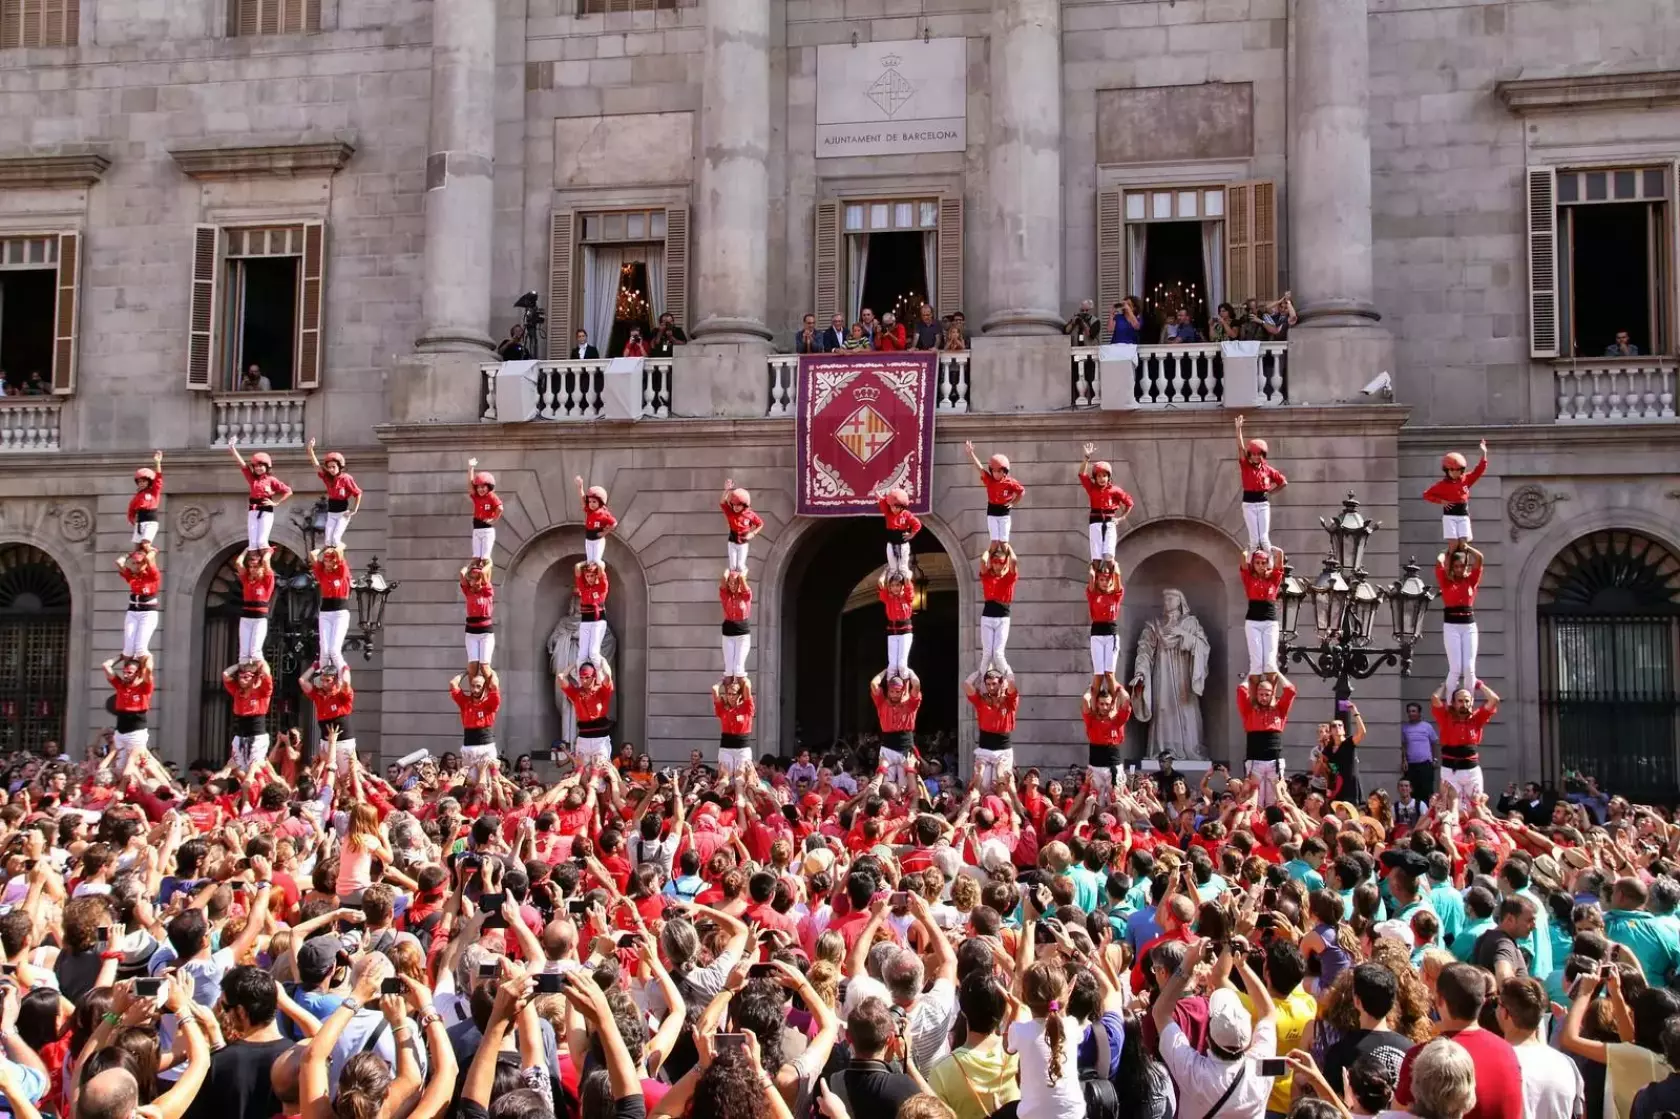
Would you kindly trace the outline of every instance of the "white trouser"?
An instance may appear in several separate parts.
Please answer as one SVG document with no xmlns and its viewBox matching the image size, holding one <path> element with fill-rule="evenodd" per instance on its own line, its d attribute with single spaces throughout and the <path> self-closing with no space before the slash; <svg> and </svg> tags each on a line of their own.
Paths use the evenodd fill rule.
<svg viewBox="0 0 1680 1119">
<path fill-rule="evenodd" d="M 1473 804 L 1475 797 L 1483 793 L 1484 789 L 1483 769 L 1478 765 L 1467 769 L 1456 770 L 1447 768 L 1443 765 L 1439 775 L 1442 784 L 1454 788 L 1458 795 L 1460 813 L 1467 811 Z"/>
<path fill-rule="evenodd" d="M 337 773 L 341 779 L 348 780 L 352 769 L 352 764 L 356 755 L 356 744 L 353 737 L 348 739 L 342 738 L 336 742 L 336 750 L 333 757 Z M 323 739 L 318 745 L 317 754 L 324 754 L 329 744 Z"/>
<path fill-rule="evenodd" d="M 488 779 L 488 767 L 498 759 L 498 751 L 494 742 L 486 744 L 462 746 L 460 752 L 463 768 L 472 772 L 475 780 L 482 782 Z"/>
<path fill-rule="evenodd" d="M 271 510 L 248 509 L 247 526 L 247 536 L 248 548 L 254 550 L 266 549 L 269 545 L 269 540 L 275 513 Z"/>
<path fill-rule="evenodd" d="M 1117 523 L 1112 520 L 1089 523 L 1090 560 L 1095 562 L 1106 557 L 1112 557 L 1115 553 L 1117 538 Z"/>
<path fill-rule="evenodd" d="M 896 571 L 908 575 L 912 572 L 909 565 L 910 547 L 908 543 L 888 542 L 886 546 L 886 567 L 889 574 Z"/>
<path fill-rule="evenodd" d="M 1091 765 L 1087 764 L 1087 771 L 1093 792 L 1099 805 L 1105 803 L 1114 785 L 1116 767 Z"/>
<path fill-rule="evenodd" d="M 1276 787 L 1284 782 L 1284 764 L 1281 759 L 1276 761 L 1265 761 L 1251 760 L 1245 761 L 1245 773 L 1248 779 L 1257 785 L 1259 792 L 1259 805 L 1263 808 L 1277 804 Z"/>
<path fill-rule="evenodd" d="M 266 616 L 258 618 L 240 617 L 239 622 L 239 648 L 238 659 L 240 663 L 244 663 L 263 659 L 263 652 L 269 621 Z"/>
<path fill-rule="evenodd" d="M 345 532 L 351 519 L 351 513 L 347 510 L 342 512 L 327 511 L 325 521 L 324 540 L 325 546 L 341 547 Z"/>
<path fill-rule="evenodd" d="M 591 761 L 598 761 L 604 764 L 610 763 L 612 746 L 610 737 L 581 737 L 577 740 L 574 750 L 574 755 L 579 769 L 586 768 Z"/>
<path fill-rule="evenodd" d="M 266 759 L 270 748 L 270 737 L 265 731 L 249 737 L 235 736 L 232 741 L 232 760 L 236 770 L 242 773 L 249 772 L 257 763 Z"/>
<path fill-rule="evenodd" d="M 1250 552 L 1257 550 L 1270 548 L 1270 538 L 1271 506 L 1269 501 L 1251 502 L 1244 501 L 1242 505 L 1242 514 L 1248 536 L 1248 548 Z"/>
<path fill-rule="evenodd" d="M 596 621 L 583 621 L 579 623 L 579 664 L 590 662 L 599 662 L 607 624 L 604 619 Z"/>
<path fill-rule="evenodd" d="M 1000 516 L 987 515 L 988 536 L 991 541 L 1008 543 L 1010 539 L 1011 517 L 1008 513 Z"/>
<path fill-rule="evenodd" d="M 750 634 L 722 635 L 723 671 L 724 676 L 746 676 L 746 663 L 751 641 Z"/>
<path fill-rule="evenodd" d="M 1278 671 L 1278 622 L 1274 620 L 1245 620 L 1245 634 L 1248 652 L 1248 675 L 1257 676 Z"/>
<path fill-rule="evenodd" d="M 1479 633 L 1477 623 L 1444 623 L 1442 627 L 1443 640 L 1448 666 L 1443 694 L 1449 702 L 1454 692 L 1461 688 L 1474 694 L 1476 679 L 1476 660 L 1479 644 Z"/>
<path fill-rule="evenodd" d="M 336 667 L 343 665 L 343 648 L 349 625 L 349 610 L 330 610 L 318 613 L 318 632 L 320 663 L 325 667 L 329 664 Z"/>
<path fill-rule="evenodd" d="M 1469 516 L 1443 515 L 1442 520 L 1443 540 L 1461 540 L 1468 541 L 1473 540 L 1471 522 Z"/>
<path fill-rule="evenodd" d="M 158 531 L 159 522 L 155 520 L 142 521 L 138 520 L 134 523 L 134 529 L 131 542 L 137 543 L 154 541 Z"/>
<path fill-rule="evenodd" d="M 908 670 L 908 660 L 913 642 L 914 633 L 890 634 L 887 637 L 887 666 L 889 675 L 904 675 Z"/>
<path fill-rule="evenodd" d="M 144 611 L 136 610 L 127 610 L 124 615 L 122 649 L 122 655 L 128 657 L 138 657 L 149 653 L 149 643 L 159 624 L 160 614 L 157 610 Z"/>
<path fill-rule="evenodd" d="M 1000 750 L 992 750 L 977 747 L 974 754 L 975 775 L 979 778 L 981 792 L 990 792 L 994 784 L 1002 775 L 1012 773 L 1014 769 L 1014 758 L 1013 747 Z"/>
<path fill-rule="evenodd" d="M 754 763 L 750 747 L 720 747 L 718 753 L 718 769 L 720 782 L 738 773 L 744 778 L 749 778 L 755 775 Z"/>
<path fill-rule="evenodd" d="M 993 617 L 983 615 L 980 620 L 980 632 L 982 649 L 981 668 L 982 675 L 988 668 L 995 667 L 1007 676 L 1011 671 L 1006 658 L 1006 647 L 1010 630 L 1010 620 L 1009 616 Z"/>
<path fill-rule="evenodd" d="M 135 751 L 140 751 L 143 759 L 148 750 L 149 728 L 143 727 L 129 732 L 115 732 L 113 738 L 113 776 L 119 778 L 128 766 L 131 758 Z"/>
<path fill-rule="evenodd" d="M 1090 635 L 1089 640 L 1092 676 L 1111 674 L 1116 671 L 1118 659 L 1118 635 L 1108 635 Z"/>
<path fill-rule="evenodd" d="M 603 561 L 605 539 L 604 535 L 593 539 L 585 537 L 584 546 L 585 558 L 586 562 L 599 564 Z"/>
<path fill-rule="evenodd" d="M 905 756 L 902 752 L 888 748 L 882 747 L 879 752 L 878 772 L 884 772 L 886 781 L 902 790 L 905 786 L 906 771 L 905 764 Z"/>
<path fill-rule="evenodd" d="M 495 540 L 495 527 L 484 528 L 473 527 L 471 537 L 471 556 L 476 559 L 492 557 Z"/>
<path fill-rule="evenodd" d="M 492 662 L 495 645 L 495 636 L 494 632 L 484 633 L 465 632 L 464 637 L 468 664 L 477 662 L 488 667 Z"/>
<path fill-rule="evenodd" d="M 727 541 L 728 568 L 732 570 L 746 571 L 748 562 L 749 542 L 741 542 Z"/>
</svg>

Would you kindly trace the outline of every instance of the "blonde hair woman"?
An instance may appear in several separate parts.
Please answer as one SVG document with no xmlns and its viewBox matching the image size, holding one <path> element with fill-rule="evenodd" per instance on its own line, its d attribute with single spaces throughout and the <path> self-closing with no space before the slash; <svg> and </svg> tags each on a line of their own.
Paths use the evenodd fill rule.
<svg viewBox="0 0 1680 1119">
<path fill-rule="evenodd" d="M 342 907 L 359 905 L 363 891 L 373 883 L 373 864 L 376 857 L 386 866 L 394 859 L 376 808 L 369 804 L 359 803 L 351 809 L 349 828 L 340 853 L 335 892 Z"/>
</svg>

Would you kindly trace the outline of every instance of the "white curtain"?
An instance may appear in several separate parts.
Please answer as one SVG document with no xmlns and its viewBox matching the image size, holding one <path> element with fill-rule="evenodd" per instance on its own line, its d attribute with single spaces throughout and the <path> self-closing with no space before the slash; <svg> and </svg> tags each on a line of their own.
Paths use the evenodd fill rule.
<svg viewBox="0 0 1680 1119">
<path fill-rule="evenodd" d="M 622 247 L 609 245 L 585 246 L 585 272 L 584 329 L 588 331 L 589 341 L 605 358 L 611 334 L 625 253 Z M 575 344 L 573 339 L 565 339 L 564 344 L 568 355 Z"/>
<path fill-rule="evenodd" d="M 864 281 L 867 274 L 870 235 L 866 233 L 849 235 L 847 305 L 849 309 L 848 323 L 858 321 L 860 317 Z"/>
<path fill-rule="evenodd" d="M 652 320 L 655 324 L 666 307 L 665 281 L 666 273 L 664 244 L 649 244 L 642 251 L 646 259 L 649 303 L 652 309 Z"/>
<path fill-rule="evenodd" d="M 936 231 L 925 231 L 923 235 L 922 251 L 926 281 L 926 302 L 935 308 L 937 314 L 939 307 L 937 301 L 937 268 L 938 264 L 937 235 Z M 914 324 L 909 324 L 908 329 L 914 331 Z"/>
<path fill-rule="evenodd" d="M 1219 303 L 1225 300 L 1224 275 L 1223 221 L 1210 220 L 1202 222 L 1202 252 L 1209 322 L 1217 318 L 1217 310 Z"/>
<path fill-rule="evenodd" d="M 1141 223 L 1127 224 L 1127 259 L 1128 267 L 1126 295 L 1130 295 L 1142 300 L 1147 298 L 1145 288 L 1147 241 L 1148 225 Z"/>
</svg>

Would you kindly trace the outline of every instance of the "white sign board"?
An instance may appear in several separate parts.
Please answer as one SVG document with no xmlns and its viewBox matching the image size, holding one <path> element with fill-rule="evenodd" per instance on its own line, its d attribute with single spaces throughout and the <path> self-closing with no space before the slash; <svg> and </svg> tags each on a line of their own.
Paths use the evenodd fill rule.
<svg viewBox="0 0 1680 1119">
<path fill-rule="evenodd" d="M 962 151 L 966 148 L 967 44 L 962 37 L 818 47 L 816 157 L 823 158 Z"/>
</svg>

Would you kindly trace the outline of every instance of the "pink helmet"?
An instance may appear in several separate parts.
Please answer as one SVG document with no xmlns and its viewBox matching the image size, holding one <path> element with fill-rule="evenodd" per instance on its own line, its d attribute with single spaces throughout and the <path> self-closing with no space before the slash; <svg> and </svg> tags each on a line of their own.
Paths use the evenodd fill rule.
<svg viewBox="0 0 1680 1119">
<path fill-rule="evenodd" d="M 1265 440 L 1256 438 L 1248 441 L 1247 446 L 1247 450 L 1249 454 L 1267 457 L 1269 453 L 1269 447 Z"/>
<path fill-rule="evenodd" d="M 886 492 L 884 496 L 889 503 L 902 507 L 907 507 L 909 504 L 909 497 L 906 491 L 902 488 L 894 488 Z"/>
<path fill-rule="evenodd" d="M 1465 469 L 1467 465 L 1467 461 L 1463 455 L 1457 452 L 1449 452 L 1443 456 L 1441 460 L 1443 469 Z"/>
<path fill-rule="evenodd" d="M 134 473 L 134 477 L 136 481 L 145 481 L 150 482 L 156 478 L 156 473 L 151 467 L 139 467 Z"/>
<path fill-rule="evenodd" d="M 341 468 L 346 464 L 345 456 L 341 452 L 335 451 L 329 451 L 323 458 L 323 463 L 327 464 L 336 462 Z"/>
<path fill-rule="evenodd" d="M 477 486 L 481 485 L 493 490 L 497 484 L 494 475 L 487 471 L 479 471 L 474 474 L 472 478 L 473 485 Z"/>
<path fill-rule="evenodd" d="M 1106 474 L 1112 476 L 1112 468 L 1110 463 L 1104 460 L 1100 460 L 1092 463 L 1091 468 L 1092 474 Z"/>
<path fill-rule="evenodd" d="M 1010 467 L 1010 461 L 1006 455 L 999 453 L 991 456 L 989 462 L 989 467 L 994 468 L 1001 469 L 1007 472 Z"/>
<path fill-rule="evenodd" d="M 742 506 L 750 506 L 751 502 L 751 497 L 749 491 L 743 488 L 738 487 L 731 490 L 728 495 L 731 502 Z"/>
<path fill-rule="evenodd" d="M 585 499 L 592 498 L 598 500 L 604 507 L 608 502 L 608 496 L 607 491 L 602 487 L 597 485 L 587 488 L 585 495 Z"/>
<path fill-rule="evenodd" d="M 253 467 L 259 465 L 272 468 L 272 457 L 266 452 L 258 452 L 250 456 L 249 463 Z"/>
</svg>

